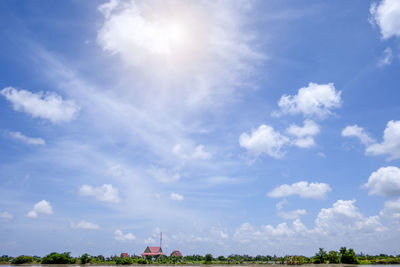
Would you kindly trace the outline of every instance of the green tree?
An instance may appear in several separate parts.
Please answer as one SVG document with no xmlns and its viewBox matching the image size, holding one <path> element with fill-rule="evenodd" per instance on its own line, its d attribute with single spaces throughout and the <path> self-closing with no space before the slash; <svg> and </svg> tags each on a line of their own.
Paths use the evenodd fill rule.
<svg viewBox="0 0 400 267">
<path fill-rule="evenodd" d="M 220 256 L 216 259 L 218 259 L 218 261 L 226 261 L 226 258 L 224 256 Z"/>
<path fill-rule="evenodd" d="M 332 251 L 334 250 L 330 251 L 329 252 L 327 256 L 329 263 L 334 264 L 340 263 L 340 253 L 336 251 Z"/>
<path fill-rule="evenodd" d="M 327 259 L 327 254 L 324 250 L 323 248 L 319 248 L 319 250 L 313 258 L 314 259 L 313 262 L 317 264 L 325 263 L 326 262 L 328 258 Z"/>
<path fill-rule="evenodd" d="M 206 254 L 204 258 L 205 263 L 211 263 L 213 259 L 213 256 L 210 254 Z"/>
<path fill-rule="evenodd" d="M 32 263 L 34 260 L 32 256 L 28 256 L 23 255 L 19 256 L 15 258 L 10 262 L 13 264 L 19 264 Z"/>
<path fill-rule="evenodd" d="M 53 252 L 48 255 L 47 255 L 42 259 L 42 263 L 45 264 L 73 264 L 75 263 L 75 259 L 70 256 L 70 252 L 65 252 L 60 254 L 55 252 Z"/>
<path fill-rule="evenodd" d="M 81 264 L 85 264 L 90 263 L 91 259 L 91 257 L 86 253 L 84 254 L 80 257 Z"/>
<path fill-rule="evenodd" d="M 353 249 L 348 249 L 348 251 L 346 247 L 343 247 L 339 250 L 341 258 L 341 263 L 350 264 L 357 264 L 358 262 L 356 255 Z"/>
</svg>

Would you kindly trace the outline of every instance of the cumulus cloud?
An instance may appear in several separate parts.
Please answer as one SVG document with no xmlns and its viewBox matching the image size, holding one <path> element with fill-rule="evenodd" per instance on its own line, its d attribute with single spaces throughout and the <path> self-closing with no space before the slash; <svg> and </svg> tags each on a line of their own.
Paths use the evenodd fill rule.
<svg viewBox="0 0 400 267">
<path fill-rule="evenodd" d="M 33 93 L 29 91 L 25 90 L 19 90 L 12 87 L 6 87 L 0 91 L 1 94 L 9 101 L 13 104 L 13 109 L 17 111 L 21 111 L 29 114 L 35 118 L 40 118 L 49 120 L 54 123 L 63 122 L 69 121 L 73 119 L 79 111 L 80 107 L 75 104 L 73 100 L 63 100 L 61 96 L 57 95 L 56 93 L 50 92 L 42 93 L 44 92 Z"/>
<path fill-rule="evenodd" d="M 164 169 L 166 168 L 159 168 L 152 166 L 147 171 L 153 178 L 160 182 L 165 183 L 173 183 L 178 181 L 181 177 L 179 173 L 175 171 Z"/>
<path fill-rule="evenodd" d="M 287 129 L 287 133 L 293 136 L 294 136 L 298 137 L 291 142 L 295 145 L 301 148 L 306 148 L 311 147 L 315 145 L 315 142 L 313 137 L 319 134 L 320 130 L 319 125 L 313 121 L 311 120 L 305 120 L 302 127 L 295 124 L 291 124 Z"/>
<path fill-rule="evenodd" d="M 400 5 L 399 1 L 395 0 L 383 0 L 378 3 L 376 2 L 371 5 L 370 10 L 371 17 L 370 22 L 379 26 L 381 33 L 383 39 L 387 39 L 391 37 L 400 37 Z"/>
<path fill-rule="evenodd" d="M 366 217 L 360 213 L 354 204 L 356 200 L 337 200 L 331 208 L 323 208 L 319 213 L 315 221 L 317 231 L 323 234 L 334 234 L 338 233 L 342 234 L 350 232 L 366 231 L 367 232 L 383 231 L 384 229 L 380 221 L 378 216 Z"/>
<path fill-rule="evenodd" d="M 327 193 L 331 191 L 331 187 L 327 184 L 323 183 L 309 183 L 305 181 L 299 181 L 301 182 L 294 183 L 290 185 L 286 184 L 277 187 L 267 194 L 269 197 L 276 198 L 284 197 L 294 195 L 298 195 L 303 198 L 321 199 L 325 198 Z"/>
<path fill-rule="evenodd" d="M 292 124 L 288 127 L 287 132 L 292 135 L 299 137 L 312 136 L 318 135 L 320 131 L 319 125 L 313 121 L 311 120 L 305 120 L 303 126 L 299 126 L 295 124 Z"/>
<path fill-rule="evenodd" d="M 308 213 L 307 212 L 305 209 L 298 209 L 290 211 L 284 211 L 283 208 L 288 202 L 287 200 L 283 200 L 276 204 L 277 212 L 278 216 L 285 219 L 292 220 L 299 219 L 299 217 L 304 215 Z"/>
<path fill-rule="evenodd" d="M 123 242 L 131 242 L 135 240 L 136 240 L 136 238 L 132 233 L 128 233 L 124 234 L 123 233 L 121 230 L 117 229 L 114 233 L 114 238 L 116 241 Z"/>
<path fill-rule="evenodd" d="M 170 199 L 178 201 L 183 201 L 184 199 L 183 195 L 176 193 L 171 193 L 170 195 Z"/>
<path fill-rule="evenodd" d="M 400 196 L 400 168 L 392 166 L 382 167 L 376 171 L 371 174 L 367 183 L 363 186 L 368 189 L 370 195 L 380 195 L 388 197 Z"/>
<path fill-rule="evenodd" d="M 6 211 L 2 211 L 4 212 L 0 212 L 0 221 L 3 222 L 7 222 L 11 221 L 14 217 L 13 215 Z"/>
<path fill-rule="evenodd" d="M 379 60 L 378 65 L 379 67 L 383 67 L 391 64 L 393 57 L 393 53 L 391 48 L 389 47 L 384 50 L 384 54 L 382 58 Z"/>
<path fill-rule="evenodd" d="M 274 130 L 272 126 L 266 125 L 262 125 L 257 129 L 253 129 L 250 134 L 242 133 L 239 138 L 239 142 L 240 146 L 245 148 L 251 153 L 257 156 L 263 153 L 275 158 L 282 158 L 285 153 L 280 149 L 285 145 L 289 144 L 290 140 L 285 136 Z"/>
<path fill-rule="evenodd" d="M 400 158 L 400 121 L 393 121 L 393 120 L 388 122 L 386 127 L 384 131 L 383 140 L 381 143 L 376 143 L 371 145 L 366 148 L 366 153 L 372 155 L 383 155 L 387 154 L 390 155 L 389 159 L 396 159 Z"/>
<path fill-rule="evenodd" d="M 297 95 L 283 95 L 278 102 L 278 106 L 280 107 L 280 111 L 272 113 L 273 115 L 278 116 L 282 114 L 302 114 L 306 117 L 311 117 L 324 118 L 332 113 L 331 109 L 339 108 L 342 103 L 341 95 L 341 91 L 337 91 L 333 83 L 323 84 L 309 83 L 308 87 L 304 87 L 299 89 Z"/>
<path fill-rule="evenodd" d="M 97 200 L 107 202 L 114 203 L 118 203 L 120 200 L 118 192 L 118 189 L 114 188 L 111 184 L 104 184 L 104 185 L 97 187 L 95 187 L 87 185 L 82 185 L 79 189 L 79 194 L 82 196 L 91 196 L 96 198 Z"/>
<path fill-rule="evenodd" d="M 243 223 L 240 227 L 236 229 L 233 236 L 234 240 L 236 240 L 241 243 L 251 243 L 259 241 L 263 242 L 268 241 L 281 240 L 292 237 L 300 235 L 307 235 L 309 231 L 303 223 L 299 219 L 295 219 L 290 226 L 285 222 L 279 224 L 275 227 L 271 225 L 265 225 L 258 227 L 253 226 L 249 223 Z"/>
<path fill-rule="evenodd" d="M 369 240 L 376 243 L 376 240 L 384 240 L 387 236 L 388 232 L 388 228 L 383 225 L 379 216 L 366 216 L 360 213 L 355 205 L 355 200 L 338 200 L 330 207 L 321 209 L 316 218 L 312 228 L 307 228 L 300 219 L 296 219 L 290 224 L 284 222 L 276 225 L 268 225 L 255 226 L 248 223 L 244 223 L 234 231 L 233 239 L 239 243 L 242 243 L 246 248 L 255 249 L 261 245 L 265 250 L 265 245 L 273 246 L 276 249 L 283 249 L 295 254 L 299 246 L 304 246 L 316 248 L 330 245 L 340 246 L 344 243 L 351 244 L 365 244 Z M 334 240 L 331 236 L 335 236 Z"/>
<path fill-rule="evenodd" d="M 343 137 L 356 137 L 360 139 L 361 143 L 367 145 L 375 142 L 375 140 L 368 135 L 364 130 L 363 128 L 358 126 L 359 125 L 353 125 L 351 126 L 347 126 L 343 129 L 341 134 L 342 134 Z"/>
<path fill-rule="evenodd" d="M 70 227 L 73 229 L 80 229 L 91 230 L 95 230 L 100 229 L 100 226 L 94 223 L 85 221 L 81 221 L 77 223 L 70 223 Z"/>
<path fill-rule="evenodd" d="M 29 145 L 44 145 L 46 144 L 44 139 L 40 138 L 29 137 L 19 132 L 9 132 L 10 136 L 15 139 L 20 141 Z"/>
<path fill-rule="evenodd" d="M 53 210 L 51 205 L 48 201 L 44 200 L 37 202 L 34 206 L 32 210 L 27 213 L 27 216 L 31 218 L 36 218 L 40 215 L 38 214 L 49 214 L 47 215 L 53 214 Z"/>
<path fill-rule="evenodd" d="M 396 223 L 399 224 L 400 224 L 400 199 L 396 199 L 398 200 L 393 200 L 387 201 L 385 202 L 384 207 L 380 212 L 379 216 L 385 219 L 392 220 Z"/>
</svg>

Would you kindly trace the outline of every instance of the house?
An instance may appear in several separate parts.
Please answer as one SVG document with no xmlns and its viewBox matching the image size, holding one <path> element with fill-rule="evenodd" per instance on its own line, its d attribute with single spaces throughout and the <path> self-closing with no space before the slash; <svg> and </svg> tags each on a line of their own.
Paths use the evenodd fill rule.
<svg viewBox="0 0 400 267">
<path fill-rule="evenodd" d="M 120 255 L 121 258 L 129 257 L 129 254 L 127 253 L 121 253 L 121 257 Z"/>
<path fill-rule="evenodd" d="M 164 256 L 167 254 L 163 253 L 163 252 L 160 246 L 156 247 L 147 246 L 145 250 L 141 255 L 143 258 L 150 257 L 155 258 L 153 257 Z"/>
<path fill-rule="evenodd" d="M 176 250 L 172 252 L 170 256 L 173 257 L 171 256 L 179 257 L 183 257 L 182 253 L 180 251 Z"/>
</svg>

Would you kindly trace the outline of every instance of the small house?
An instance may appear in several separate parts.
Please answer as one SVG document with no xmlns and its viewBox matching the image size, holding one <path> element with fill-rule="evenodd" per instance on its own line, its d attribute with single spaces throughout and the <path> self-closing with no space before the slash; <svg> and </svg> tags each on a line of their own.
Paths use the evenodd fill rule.
<svg viewBox="0 0 400 267">
<path fill-rule="evenodd" d="M 182 258 L 180 257 L 183 257 L 182 253 L 180 251 L 176 250 L 174 250 L 171 254 L 170 256 L 172 257 L 173 256 Z"/>
<path fill-rule="evenodd" d="M 144 258 L 149 257 L 154 258 L 160 256 L 164 256 L 167 254 L 163 253 L 163 252 L 161 247 L 155 247 L 147 246 L 145 250 L 141 255 Z"/>
</svg>

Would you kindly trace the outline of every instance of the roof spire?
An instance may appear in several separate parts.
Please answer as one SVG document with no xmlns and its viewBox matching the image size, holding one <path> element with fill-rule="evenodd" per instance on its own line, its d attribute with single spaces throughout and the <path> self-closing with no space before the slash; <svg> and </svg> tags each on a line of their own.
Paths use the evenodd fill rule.
<svg viewBox="0 0 400 267">
<path fill-rule="evenodd" d="M 160 249 L 162 246 L 162 232 L 160 232 Z"/>
</svg>

